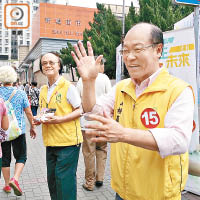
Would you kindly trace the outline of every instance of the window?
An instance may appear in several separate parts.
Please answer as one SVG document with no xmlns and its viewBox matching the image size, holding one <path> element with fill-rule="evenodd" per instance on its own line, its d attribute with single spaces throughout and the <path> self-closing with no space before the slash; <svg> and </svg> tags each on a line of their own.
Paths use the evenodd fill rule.
<svg viewBox="0 0 200 200">
<path fill-rule="evenodd" d="M 27 39 L 31 38 L 30 37 L 30 33 L 27 33 Z"/>
<path fill-rule="evenodd" d="M 6 38 L 7 37 L 8 37 L 9 34 L 7 30 L 5 33 Z"/>
<path fill-rule="evenodd" d="M 18 30 L 17 35 L 23 35 L 23 31 L 19 31 Z"/>
<path fill-rule="evenodd" d="M 8 53 L 9 48 L 7 47 L 5 47 L 5 53 Z"/>
<path fill-rule="evenodd" d="M 56 24 L 61 24 L 61 19 L 60 18 L 56 18 Z"/>
<path fill-rule="evenodd" d="M 71 25 L 71 20 L 69 19 L 66 20 L 66 25 Z"/>
<path fill-rule="evenodd" d="M 8 45 L 9 40 L 7 39 L 5 39 L 5 44 Z"/>
<path fill-rule="evenodd" d="M 76 25 L 78 26 L 82 25 L 81 24 L 80 20 L 76 20 Z"/>
<path fill-rule="evenodd" d="M 27 45 L 30 46 L 30 41 L 27 41 Z"/>
<path fill-rule="evenodd" d="M 2 53 L 2 47 L 0 47 L 0 53 Z"/>
<path fill-rule="evenodd" d="M 20 40 L 20 45 L 22 45 L 23 44 L 23 40 Z"/>
<path fill-rule="evenodd" d="M 50 24 L 51 19 L 49 18 L 45 18 L 45 23 L 49 23 Z"/>
</svg>

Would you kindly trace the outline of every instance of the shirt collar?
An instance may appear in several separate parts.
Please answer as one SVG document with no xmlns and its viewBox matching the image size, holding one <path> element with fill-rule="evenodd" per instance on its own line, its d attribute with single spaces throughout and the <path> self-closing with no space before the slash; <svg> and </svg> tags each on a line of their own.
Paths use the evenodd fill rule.
<svg viewBox="0 0 200 200">
<path fill-rule="evenodd" d="M 61 76 L 59 76 L 59 77 L 55 83 L 52 85 L 50 87 L 48 82 L 47 86 L 49 88 L 57 86 L 61 78 Z"/>
<path fill-rule="evenodd" d="M 142 81 L 140 85 L 139 85 L 132 79 L 131 78 L 132 82 L 136 85 L 136 88 L 144 86 L 149 87 L 147 86 L 151 85 L 156 78 L 160 72 L 162 68 L 160 68 L 149 77 L 143 81 Z"/>
</svg>

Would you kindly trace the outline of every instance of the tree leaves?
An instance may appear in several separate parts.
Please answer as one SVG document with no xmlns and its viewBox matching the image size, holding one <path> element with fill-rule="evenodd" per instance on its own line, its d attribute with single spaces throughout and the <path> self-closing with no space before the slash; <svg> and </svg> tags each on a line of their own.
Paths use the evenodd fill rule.
<svg viewBox="0 0 200 200">
<path fill-rule="evenodd" d="M 106 9 L 103 4 L 97 4 L 98 11 L 94 14 L 94 18 L 93 22 L 89 22 L 90 29 L 84 29 L 83 36 L 83 43 L 85 48 L 88 49 L 86 44 L 88 40 L 91 42 L 95 55 L 102 55 L 106 58 L 105 69 L 105 73 L 111 78 L 115 78 L 116 64 L 116 47 L 121 43 L 122 35 L 122 22 L 115 17 L 112 13 L 110 8 Z M 135 24 L 139 22 L 147 22 L 155 24 L 159 27 L 164 31 L 172 30 L 175 23 L 191 13 L 193 11 L 193 7 L 190 6 L 178 5 L 173 4 L 171 0 L 139 0 L 140 8 L 139 13 L 136 13 L 132 3 L 128 14 L 125 18 L 125 34 Z M 63 49 L 60 51 L 63 62 L 68 68 L 72 67 L 76 67 L 75 63 L 71 55 L 71 51 L 73 50 L 73 47 L 68 41 L 66 49 Z M 126 69 L 125 71 L 126 75 L 127 73 Z"/>
</svg>

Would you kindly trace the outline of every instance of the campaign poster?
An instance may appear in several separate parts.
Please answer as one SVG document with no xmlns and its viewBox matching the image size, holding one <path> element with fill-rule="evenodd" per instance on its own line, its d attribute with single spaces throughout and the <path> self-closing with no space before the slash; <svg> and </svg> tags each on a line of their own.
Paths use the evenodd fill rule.
<svg viewBox="0 0 200 200">
<path fill-rule="evenodd" d="M 189 83 L 192 87 L 194 92 L 195 98 L 195 106 L 193 126 L 193 131 L 190 145 L 189 150 L 190 161 L 195 162 L 200 162 L 199 143 L 199 128 L 198 111 L 197 76 L 196 54 L 195 51 L 195 44 L 194 27 L 169 31 L 164 33 L 164 47 L 162 56 L 160 60 L 168 70 L 169 73 L 182 79 Z M 200 195 L 200 177 L 196 176 L 189 175 L 185 190 L 192 192 L 196 194 Z"/>
</svg>

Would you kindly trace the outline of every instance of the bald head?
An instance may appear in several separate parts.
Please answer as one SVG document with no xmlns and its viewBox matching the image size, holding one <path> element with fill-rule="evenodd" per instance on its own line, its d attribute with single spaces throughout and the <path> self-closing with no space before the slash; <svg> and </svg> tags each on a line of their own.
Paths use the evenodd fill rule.
<svg viewBox="0 0 200 200">
<path fill-rule="evenodd" d="M 149 23 L 142 22 L 140 23 L 139 23 L 133 26 L 128 32 L 126 36 L 133 33 L 137 32 L 138 36 L 140 34 L 144 34 L 144 32 L 146 36 L 150 43 L 155 44 L 159 44 L 159 43 L 163 44 L 163 34 L 160 28 L 154 25 Z"/>
<path fill-rule="evenodd" d="M 123 49 L 123 59 L 130 76 L 135 82 L 139 84 L 144 80 L 149 77 L 159 69 L 159 59 L 162 55 L 163 41 L 163 36 L 162 32 L 159 28 L 154 25 L 146 23 L 141 23 L 134 25 L 128 32 L 124 40 Z"/>
</svg>

